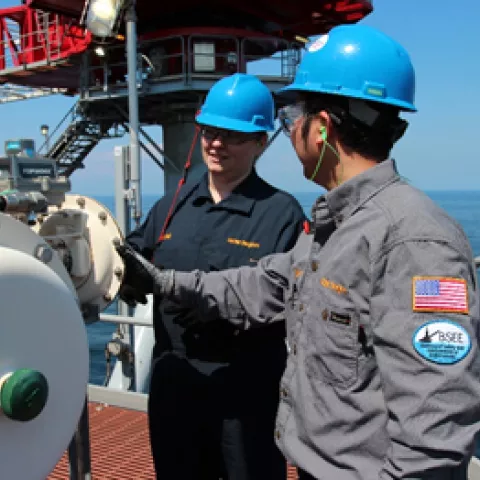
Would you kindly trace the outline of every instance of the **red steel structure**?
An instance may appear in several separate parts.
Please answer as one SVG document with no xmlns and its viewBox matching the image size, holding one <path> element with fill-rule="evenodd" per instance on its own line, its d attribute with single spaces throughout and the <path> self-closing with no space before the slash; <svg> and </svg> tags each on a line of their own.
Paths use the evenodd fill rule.
<svg viewBox="0 0 480 480">
<path fill-rule="evenodd" d="M 245 0 L 233 3 L 215 0 L 185 0 L 181 2 L 153 2 L 149 0 L 136 0 L 138 41 L 167 37 L 169 32 L 187 29 L 191 31 L 221 28 L 229 30 L 244 30 L 251 35 L 256 34 L 292 41 L 299 36 L 304 37 L 324 33 L 337 24 L 357 22 L 373 10 L 370 0 L 302 1 L 280 0 L 273 2 L 266 0 Z M 0 82 L 31 86 L 68 89 L 69 93 L 78 93 L 81 54 L 96 47 L 97 41 L 80 23 L 85 7 L 85 0 L 26 0 L 24 4 L 0 10 Z M 119 28 L 120 39 L 124 32 Z M 276 53 L 270 49 L 266 54 Z"/>
</svg>

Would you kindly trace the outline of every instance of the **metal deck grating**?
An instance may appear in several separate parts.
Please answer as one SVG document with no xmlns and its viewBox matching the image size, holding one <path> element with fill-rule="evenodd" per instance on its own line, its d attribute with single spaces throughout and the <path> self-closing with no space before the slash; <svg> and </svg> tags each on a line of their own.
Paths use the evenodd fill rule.
<svg viewBox="0 0 480 480">
<path fill-rule="evenodd" d="M 96 403 L 89 402 L 89 411 L 92 480 L 156 480 L 150 450 L 147 417 L 147 413 Z M 66 452 L 53 471 L 46 480 L 69 480 L 69 466 Z M 287 480 L 297 480 L 296 470 L 289 466 Z"/>
<path fill-rule="evenodd" d="M 146 413 L 90 402 L 89 407 L 90 438 L 91 454 L 92 480 L 156 480 L 150 450 L 147 419 Z M 69 480 L 69 467 L 66 452 L 47 480 Z"/>
</svg>

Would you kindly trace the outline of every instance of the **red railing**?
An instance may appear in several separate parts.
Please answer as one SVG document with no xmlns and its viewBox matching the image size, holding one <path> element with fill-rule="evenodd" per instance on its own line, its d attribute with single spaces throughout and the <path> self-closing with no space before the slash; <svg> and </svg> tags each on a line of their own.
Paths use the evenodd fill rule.
<svg viewBox="0 0 480 480">
<path fill-rule="evenodd" d="M 33 64 L 54 62 L 66 59 L 73 55 L 79 54 L 85 51 L 91 42 L 91 34 L 73 23 L 72 19 L 56 14 L 30 8 L 25 5 L 0 10 L 0 71 L 15 69 Z"/>
</svg>

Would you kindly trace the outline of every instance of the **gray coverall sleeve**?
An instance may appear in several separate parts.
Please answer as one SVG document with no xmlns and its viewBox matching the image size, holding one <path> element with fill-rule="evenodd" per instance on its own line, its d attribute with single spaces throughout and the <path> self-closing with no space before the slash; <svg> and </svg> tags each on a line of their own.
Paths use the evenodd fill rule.
<svg viewBox="0 0 480 480">
<path fill-rule="evenodd" d="M 267 324 L 279 320 L 284 320 L 283 312 L 285 303 L 284 296 L 289 284 L 289 278 L 292 267 L 292 251 L 285 253 L 272 254 L 261 259 L 255 267 L 243 267 L 216 272 L 204 273 L 197 270 L 191 273 L 175 272 L 174 277 L 174 288 L 170 298 L 181 305 L 198 310 L 198 317 L 203 319 L 220 318 L 227 320 L 238 327 L 246 329 L 256 325 Z"/>
<path fill-rule="evenodd" d="M 371 319 L 374 352 L 380 372 L 382 389 L 389 418 L 387 426 L 391 442 L 385 463 L 380 475 L 381 480 L 401 479 L 442 480 L 457 478 L 450 470 L 467 461 L 472 451 L 474 435 L 480 428 L 480 394 L 478 348 L 476 333 L 479 320 L 478 288 L 471 253 L 446 242 L 428 241 L 405 241 L 392 247 L 373 262 L 372 276 Z M 461 291 L 457 299 L 447 290 L 439 293 L 441 300 L 452 300 L 458 311 L 462 299 L 467 301 L 464 312 L 447 313 L 448 307 L 438 305 L 428 289 L 442 281 L 456 279 L 463 283 L 467 298 Z M 446 333 L 452 324 L 455 332 L 465 332 L 459 335 Z M 419 299 L 418 293 L 427 293 L 426 300 Z M 427 279 L 427 283 L 418 283 L 418 278 Z"/>
</svg>

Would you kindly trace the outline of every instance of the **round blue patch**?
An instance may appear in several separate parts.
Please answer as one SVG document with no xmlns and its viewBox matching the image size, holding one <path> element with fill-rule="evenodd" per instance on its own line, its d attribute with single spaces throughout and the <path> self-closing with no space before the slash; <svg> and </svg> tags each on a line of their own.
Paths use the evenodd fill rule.
<svg viewBox="0 0 480 480">
<path fill-rule="evenodd" d="M 414 334 L 412 340 L 413 345 L 416 351 L 425 359 L 438 364 L 454 364 L 466 357 L 471 348 L 471 340 L 469 334 L 463 327 L 456 323 L 446 319 L 438 319 L 426 323 L 419 327 Z"/>
</svg>

